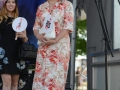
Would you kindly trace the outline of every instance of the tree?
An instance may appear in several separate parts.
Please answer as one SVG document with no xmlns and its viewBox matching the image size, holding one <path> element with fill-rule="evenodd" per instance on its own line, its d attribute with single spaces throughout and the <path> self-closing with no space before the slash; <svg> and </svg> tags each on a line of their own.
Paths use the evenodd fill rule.
<svg viewBox="0 0 120 90">
<path fill-rule="evenodd" d="M 79 55 L 85 55 L 86 53 L 86 45 L 87 37 L 86 24 L 86 19 L 84 20 L 77 20 L 77 29 L 76 42 L 76 56 Z"/>
</svg>

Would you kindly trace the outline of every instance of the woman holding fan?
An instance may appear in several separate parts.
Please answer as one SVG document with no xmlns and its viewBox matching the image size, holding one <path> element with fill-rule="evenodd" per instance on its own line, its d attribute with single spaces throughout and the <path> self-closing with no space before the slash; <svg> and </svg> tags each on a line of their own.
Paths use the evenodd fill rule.
<svg viewBox="0 0 120 90">
<path fill-rule="evenodd" d="M 20 66 L 19 62 L 20 63 L 18 55 L 18 47 L 21 41 L 20 39 L 22 39 L 23 42 L 26 42 L 28 39 L 26 35 L 26 31 L 21 32 L 17 33 L 12 29 L 12 22 L 17 16 L 18 18 L 18 11 L 17 0 L 6 0 L 2 8 L 1 7 L 0 16 L 0 73 L 2 80 L 3 84 L 2 86 L 2 90 L 18 90 L 18 83 L 20 72 Z M 15 38 L 17 35 L 18 39 L 16 41 Z"/>
</svg>

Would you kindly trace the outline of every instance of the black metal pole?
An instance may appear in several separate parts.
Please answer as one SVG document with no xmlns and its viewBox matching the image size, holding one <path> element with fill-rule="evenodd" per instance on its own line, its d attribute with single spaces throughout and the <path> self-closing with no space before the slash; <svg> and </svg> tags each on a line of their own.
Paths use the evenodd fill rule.
<svg viewBox="0 0 120 90">
<path fill-rule="evenodd" d="M 105 39 L 105 82 L 106 88 L 105 86 L 106 89 L 104 90 L 108 90 L 108 76 L 107 71 L 108 73 L 107 68 L 107 43 Z"/>
<path fill-rule="evenodd" d="M 109 43 L 110 45 L 111 43 L 111 41 L 108 33 L 107 28 L 106 22 L 103 9 L 102 5 L 102 1 L 100 0 L 99 0 L 99 4 L 102 16 L 104 25 L 105 30 L 106 34 L 106 37 Z M 108 45 L 108 49 L 111 50 L 110 47 Z M 111 52 L 112 57 L 113 56 L 112 51 Z M 107 44 L 106 43 L 106 45 L 107 45 Z"/>
<path fill-rule="evenodd" d="M 110 50 L 110 51 L 112 58 L 113 56 L 112 50 L 110 44 L 111 40 L 110 40 L 108 32 L 105 18 L 102 5 L 102 1 L 100 0 L 95 0 L 96 5 L 98 10 L 100 21 L 102 27 L 103 35 L 104 33 L 104 38 L 103 39 L 107 42 L 106 46 L 107 44 L 107 49 Z"/>
<path fill-rule="evenodd" d="M 105 86 L 106 84 L 105 90 L 108 90 L 108 80 L 107 67 L 107 50 L 110 50 L 111 55 L 113 58 L 113 54 L 111 49 L 110 42 L 111 42 L 109 36 L 107 29 L 107 27 L 105 19 L 102 5 L 102 1 L 100 0 L 95 0 L 95 1 L 99 15 L 100 21 L 102 28 L 102 29 L 104 36 L 103 40 L 105 41 Z"/>
</svg>

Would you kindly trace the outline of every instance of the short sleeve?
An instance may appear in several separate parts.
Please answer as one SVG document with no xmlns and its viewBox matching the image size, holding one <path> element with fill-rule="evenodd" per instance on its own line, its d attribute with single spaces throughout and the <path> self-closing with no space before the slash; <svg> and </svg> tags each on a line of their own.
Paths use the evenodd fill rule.
<svg viewBox="0 0 120 90">
<path fill-rule="evenodd" d="M 64 16 L 64 22 L 63 26 L 64 24 L 63 29 L 68 30 L 70 30 L 70 32 L 73 31 L 73 27 L 74 17 L 74 13 L 73 6 L 71 2 L 67 1 L 66 3 L 65 1 L 65 5 Z"/>
<path fill-rule="evenodd" d="M 33 30 L 39 30 L 41 27 L 41 20 L 40 19 L 42 12 L 42 11 L 40 7 L 42 6 L 39 6 L 36 13 L 36 16 L 34 25 Z"/>
</svg>

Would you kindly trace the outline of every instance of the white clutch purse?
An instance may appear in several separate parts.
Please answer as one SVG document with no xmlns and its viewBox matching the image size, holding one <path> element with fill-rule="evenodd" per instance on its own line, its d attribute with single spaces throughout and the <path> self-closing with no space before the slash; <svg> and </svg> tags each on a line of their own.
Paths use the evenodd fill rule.
<svg viewBox="0 0 120 90">
<path fill-rule="evenodd" d="M 54 20 L 52 20 L 51 16 L 47 16 L 45 19 L 43 27 L 40 29 L 39 30 L 39 34 L 45 33 L 44 37 L 47 38 L 53 39 L 56 38 L 55 27 Z M 38 40 L 37 44 L 40 45 L 42 42 Z"/>
</svg>

